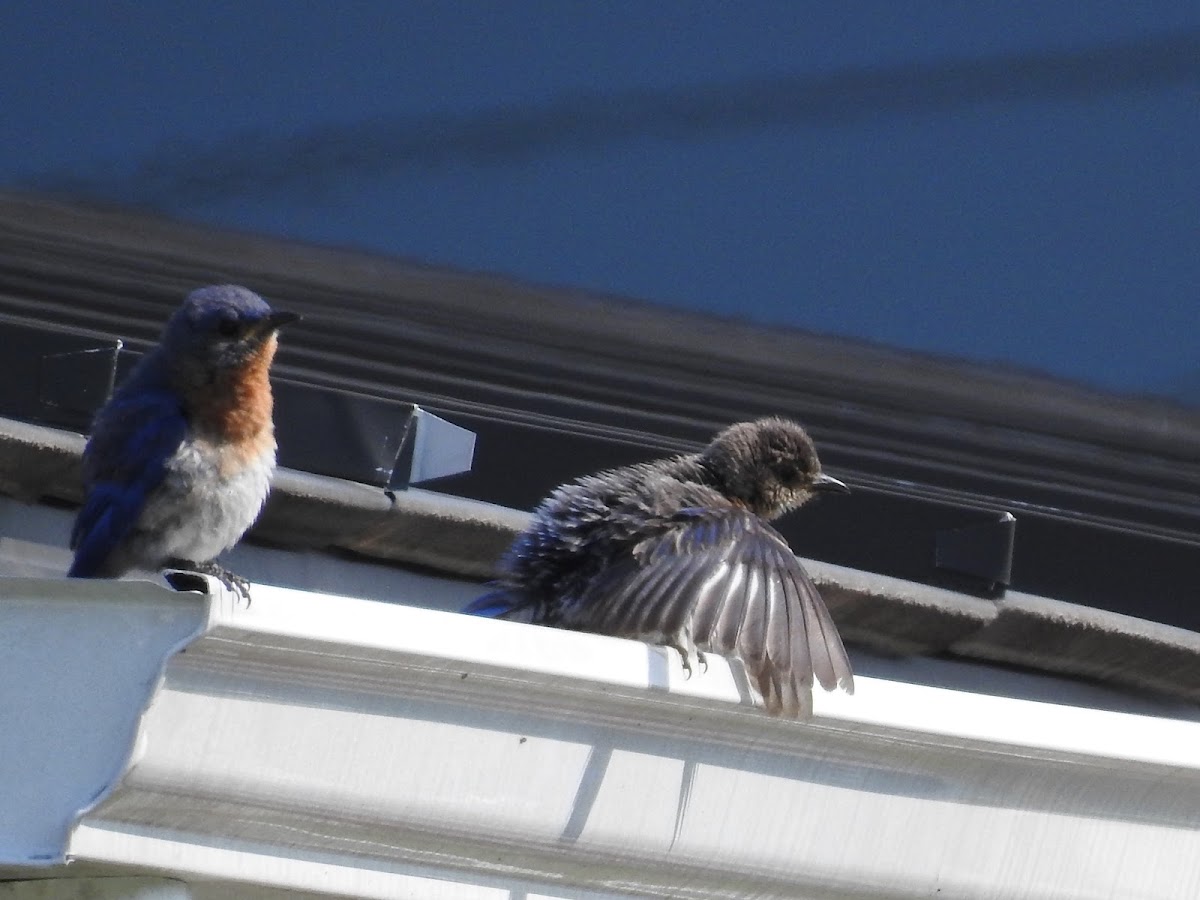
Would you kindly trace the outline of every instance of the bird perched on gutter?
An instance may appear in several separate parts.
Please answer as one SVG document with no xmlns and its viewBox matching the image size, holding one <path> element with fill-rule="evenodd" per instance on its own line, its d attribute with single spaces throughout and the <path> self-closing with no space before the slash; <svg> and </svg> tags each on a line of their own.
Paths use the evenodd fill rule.
<svg viewBox="0 0 1200 900">
<path fill-rule="evenodd" d="M 159 345 L 145 355 L 97 415 L 82 461 L 86 495 L 72 532 L 71 547 L 75 552 L 70 577 L 116 577 L 133 568 L 157 569 L 167 565 L 213 575 L 248 599 L 247 582 L 213 562 L 217 555 L 233 546 L 257 518 L 268 494 L 276 460 L 269 367 L 276 352 L 278 328 L 301 318 L 294 313 L 273 311 L 261 297 L 242 286 L 222 285 L 195 289 L 167 321 Z"/>
<path fill-rule="evenodd" d="M 720 432 L 704 451 L 590 475 L 556 489 L 537 509 L 531 526 L 516 539 L 502 564 L 496 590 L 468 606 L 465 612 L 660 643 L 678 650 L 689 675 L 707 651 L 740 659 L 770 713 L 802 719 L 811 714 L 813 677 L 826 689 L 853 689 L 852 670 L 837 630 L 818 591 L 782 536 L 767 523 L 823 491 L 848 492 L 845 484 L 823 473 L 813 443 L 800 425 L 777 417 L 734 425 Z"/>
</svg>

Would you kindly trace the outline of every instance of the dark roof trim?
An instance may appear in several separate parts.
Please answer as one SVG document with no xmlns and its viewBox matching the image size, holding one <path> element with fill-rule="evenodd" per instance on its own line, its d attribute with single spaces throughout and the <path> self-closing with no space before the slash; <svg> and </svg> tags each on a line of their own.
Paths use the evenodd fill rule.
<svg viewBox="0 0 1200 900">
<path fill-rule="evenodd" d="M 289 366 L 329 368 L 330 356 L 420 340 L 453 353 L 474 346 L 483 358 L 461 362 L 479 378 L 490 356 L 515 354 L 537 382 L 538 367 L 563 364 L 576 376 L 619 357 L 631 377 L 631 389 L 647 394 L 646 378 L 654 369 L 704 381 L 714 390 L 708 421 L 730 421 L 720 406 L 766 388 L 806 392 L 832 406 L 882 407 L 920 412 L 922 430 L 940 430 L 948 418 L 1189 460 L 1200 458 L 1200 412 L 1165 400 L 1119 396 L 1039 375 L 778 327 L 768 327 L 574 291 L 534 286 L 499 277 L 449 271 L 386 258 L 189 225 L 143 214 L 54 202 L 36 196 L 0 193 L 0 276 L 11 293 L 22 274 L 37 317 L 53 310 L 61 323 L 153 341 L 167 312 L 194 285 L 224 278 L 238 280 L 304 313 L 315 327 L 288 333 Z M 351 305 L 370 332 L 354 334 L 342 311 Z M 0 308 L 19 314 L 15 297 L 8 296 Z M 397 361 L 416 369 L 420 357 Z M 111 306 L 112 292 L 123 298 L 120 306 Z"/>
</svg>

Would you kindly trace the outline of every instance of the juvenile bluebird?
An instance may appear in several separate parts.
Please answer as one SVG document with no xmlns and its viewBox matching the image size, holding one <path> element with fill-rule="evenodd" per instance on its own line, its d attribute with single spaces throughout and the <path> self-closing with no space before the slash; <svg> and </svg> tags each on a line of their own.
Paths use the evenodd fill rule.
<svg viewBox="0 0 1200 900">
<path fill-rule="evenodd" d="M 261 297 L 241 286 L 221 285 L 195 289 L 168 320 L 158 346 L 145 355 L 98 414 L 82 459 L 86 496 L 73 528 L 70 545 L 75 552 L 70 577 L 116 577 L 133 568 L 157 569 L 167 565 L 213 575 L 248 598 L 247 582 L 212 562 L 217 555 L 233 546 L 256 519 L 266 499 L 276 462 L 269 368 L 277 348 L 277 329 L 300 318 L 291 312 L 274 312 Z"/>
<path fill-rule="evenodd" d="M 703 452 L 610 470 L 559 487 L 536 509 L 531 526 L 517 538 L 502 563 L 496 591 L 467 606 L 466 612 L 659 643 L 677 649 L 689 674 L 707 651 L 740 659 L 769 713 L 801 719 L 811 714 L 813 674 L 824 688 L 853 690 L 852 670 L 837 629 L 815 586 L 781 535 L 766 522 L 798 507 L 819 491 L 847 492 L 845 484 L 823 473 L 812 441 L 799 425 L 777 417 L 733 425 L 719 433 Z"/>
</svg>

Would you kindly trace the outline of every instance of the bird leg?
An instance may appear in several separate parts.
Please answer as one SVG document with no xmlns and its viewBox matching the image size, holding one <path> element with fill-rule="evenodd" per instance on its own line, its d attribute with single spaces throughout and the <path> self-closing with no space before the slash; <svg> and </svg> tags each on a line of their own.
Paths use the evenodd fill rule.
<svg viewBox="0 0 1200 900">
<path fill-rule="evenodd" d="M 250 583 L 247 579 L 232 572 L 213 561 L 199 563 L 188 560 L 171 560 L 170 565 L 173 567 L 211 576 L 219 580 L 223 585 L 243 599 L 248 608 L 251 602 L 250 589 Z"/>
</svg>

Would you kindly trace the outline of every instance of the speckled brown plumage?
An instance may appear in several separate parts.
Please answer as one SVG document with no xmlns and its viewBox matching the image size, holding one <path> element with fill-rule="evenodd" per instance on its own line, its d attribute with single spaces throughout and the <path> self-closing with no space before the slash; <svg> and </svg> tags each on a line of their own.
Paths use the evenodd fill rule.
<svg viewBox="0 0 1200 900">
<path fill-rule="evenodd" d="M 707 650 L 740 659 L 770 713 L 802 718 L 810 714 L 813 677 L 826 688 L 853 689 L 852 670 L 836 628 L 815 586 L 784 540 L 766 521 L 805 503 L 818 490 L 845 490 L 845 486 L 823 474 L 812 441 L 799 425 L 781 418 L 737 424 L 721 432 L 703 452 L 592 474 L 557 489 L 537 508 L 532 525 L 517 539 L 502 565 L 496 592 L 471 605 L 470 612 L 511 617 L 526 616 L 535 623 L 663 643 L 681 651 L 686 669 Z"/>
</svg>

